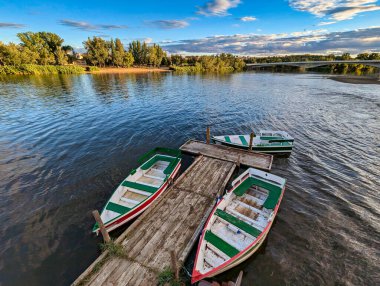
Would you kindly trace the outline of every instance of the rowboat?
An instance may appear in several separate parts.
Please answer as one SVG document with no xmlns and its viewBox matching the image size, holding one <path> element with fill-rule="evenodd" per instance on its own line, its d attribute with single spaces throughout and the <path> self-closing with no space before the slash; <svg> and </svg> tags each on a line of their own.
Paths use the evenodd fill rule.
<svg viewBox="0 0 380 286">
<path fill-rule="evenodd" d="M 177 174 L 181 165 L 181 152 L 178 150 L 157 147 L 144 155 L 138 160 L 141 165 L 136 169 L 132 170 L 116 189 L 106 204 L 101 213 L 101 218 L 107 230 L 111 231 L 131 220 L 140 214 L 150 206 L 167 188 L 169 183 Z M 93 228 L 93 232 L 98 233 L 99 229 L 97 222 Z"/>
<path fill-rule="evenodd" d="M 232 185 L 232 189 L 225 194 L 212 211 L 208 219 L 202 232 L 197 250 L 192 276 L 192 284 L 202 279 L 215 276 L 239 264 L 247 259 L 255 253 L 265 240 L 267 236 L 278 211 L 285 189 L 286 180 L 278 176 L 255 169 L 250 168 L 233 181 Z"/>
<path fill-rule="evenodd" d="M 290 154 L 292 150 L 293 146 L 294 140 L 287 132 L 283 131 L 260 130 L 259 134 L 253 138 L 252 150 L 258 152 L 274 154 L 278 153 L 285 154 Z M 250 135 L 225 135 L 223 136 L 213 136 L 212 139 L 214 142 L 218 142 L 222 144 L 245 149 L 249 149 Z"/>
</svg>

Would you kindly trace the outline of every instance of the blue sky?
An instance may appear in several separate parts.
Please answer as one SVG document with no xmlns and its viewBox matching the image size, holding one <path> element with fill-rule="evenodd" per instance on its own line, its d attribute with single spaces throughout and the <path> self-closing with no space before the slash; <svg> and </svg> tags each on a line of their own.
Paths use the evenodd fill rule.
<svg viewBox="0 0 380 286">
<path fill-rule="evenodd" d="M 107 39 L 119 37 L 125 44 L 136 39 L 159 43 L 172 53 L 195 54 L 228 52 L 244 55 L 257 55 L 303 53 L 337 53 L 348 52 L 355 53 L 363 51 L 380 52 L 380 5 L 377 0 L 270 0 L 266 1 L 250 0 L 215 0 L 171 1 L 167 0 L 123 1 L 28 1 L 24 0 L 12 1 L 0 0 L 0 42 L 18 42 L 16 33 L 28 31 L 48 31 L 56 33 L 65 39 L 65 43 L 80 49 L 84 40 L 89 36 L 100 36 Z"/>
</svg>

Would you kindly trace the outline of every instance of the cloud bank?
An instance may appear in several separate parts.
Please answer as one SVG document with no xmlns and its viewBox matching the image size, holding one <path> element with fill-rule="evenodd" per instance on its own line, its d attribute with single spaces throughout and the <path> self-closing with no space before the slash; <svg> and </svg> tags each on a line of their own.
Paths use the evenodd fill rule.
<svg viewBox="0 0 380 286">
<path fill-rule="evenodd" d="M 198 39 L 190 39 L 168 44 L 164 46 L 166 50 L 172 53 L 205 54 L 228 53 L 243 55 L 293 54 L 308 53 L 324 53 L 322 54 L 348 52 L 355 54 L 365 51 L 380 52 L 380 27 L 372 27 L 368 28 L 341 32 L 328 32 L 324 30 L 306 31 L 287 34 L 271 34 L 267 35 L 249 34 L 240 34 L 234 35 L 216 36 Z"/>
<path fill-rule="evenodd" d="M 289 3 L 291 7 L 297 10 L 301 11 L 305 11 L 310 13 L 318 17 L 327 17 L 332 20 L 339 21 L 351 19 L 359 13 L 380 10 L 380 6 L 376 5 L 377 0 L 290 0 Z"/>
<path fill-rule="evenodd" d="M 77 21 L 66 19 L 58 21 L 60 24 L 66 26 L 75 28 L 81 30 L 88 31 L 107 30 L 124 29 L 129 28 L 125 25 L 121 25 L 103 24 L 99 24 L 97 25 L 82 21 Z"/>
<path fill-rule="evenodd" d="M 2 22 L 0 22 L 0 28 L 14 28 L 16 29 L 25 27 L 25 25 L 16 23 Z"/>
<path fill-rule="evenodd" d="M 157 20 L 153 21 L 150 21 L 149 23 L 154 26 L 161 29 L 179 29 L 187 27 L 189 24 L 187 21 L 183 20 Z"/>
<path fill-rule="evenodd" d="M 229 9 L 237 7 L 241 2 L 241 0 L 212 0 L 207 2 L 204 6 L 198 7 L 198 9 L 197 13 L 202 15 L 209 16 L 224 16 L 229 15 L 228 11 Z"/>
</svg>

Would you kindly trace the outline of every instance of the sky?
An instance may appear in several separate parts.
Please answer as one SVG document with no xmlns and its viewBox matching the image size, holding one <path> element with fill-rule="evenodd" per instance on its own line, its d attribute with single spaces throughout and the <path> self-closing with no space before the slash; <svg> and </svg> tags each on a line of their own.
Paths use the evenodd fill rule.
<svg viewBox="0 0 380 286">
<path fill-rule="evenodd" d="M 82 42 L 88 37 L 97 36 L 107 39 L 120 38 L 126 46 L 132 40 L 141 40 L 162 45 L 169 53 L 192 54 L 212 54 L 225 52 L 240 55 L 251 55 L 256 56 L 311 53 L 325 54 L 349 52 L 355 54 L 362 52 L 380 52 L 380 0 L 215 0 L 192 0 L 178 1 L 171 0 L 111 1 L 85 0 L 81 1 L 11 0 L 0 0 L 0 42 L 18 42 L 17 33 L 29 31 L 45 31 L 57 33 L 65 40 L 65 44 L 70 45 L 79 51 L 83 50 Z"/>
</svg>

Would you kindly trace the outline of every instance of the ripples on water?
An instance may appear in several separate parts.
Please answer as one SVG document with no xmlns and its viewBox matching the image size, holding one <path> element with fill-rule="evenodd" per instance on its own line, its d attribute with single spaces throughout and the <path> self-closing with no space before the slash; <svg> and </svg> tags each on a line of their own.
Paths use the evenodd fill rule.
<svg viewBox="0 0 380 286">
<path fill-rule="evenodd" d="M 102 207 L 116 186 L 136 164 L 136 159 L 146 151 L 156 146 L 178 147 L 188 138 L 203 139 L 206 126 L 210 125 L 213 134 L 238 133 L 249 133 L 251 129 L 272 128 L 287 130 L 297 139 L 291 158 L 276 158 L 272 172 L 288 179 L 287 190 L 274 226 L 265 245 L 258 254 L 240 266 L 225 274 L 221 278 L 234 278 L 240 269 L 245 270 L 244 285 L 380 285 L 380 206 L 379 199 L 380 157 L 380 85 L 353 85 L 332 81 L 321 76 L 308 74 L 267 74 L 241 73 L 221 76 L 180 76 L 167 74 L 131 75 L 99 75 L 24 77 L 10 77 L 0 80 L 0 252 L 0 285 L 68 285 L 97 257 L 100 238 L 94 238 L 90 233 L 93 222 L 90 210 Z"/>
</svg>

